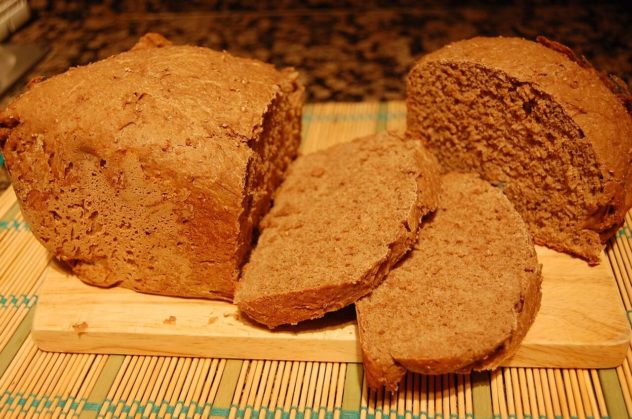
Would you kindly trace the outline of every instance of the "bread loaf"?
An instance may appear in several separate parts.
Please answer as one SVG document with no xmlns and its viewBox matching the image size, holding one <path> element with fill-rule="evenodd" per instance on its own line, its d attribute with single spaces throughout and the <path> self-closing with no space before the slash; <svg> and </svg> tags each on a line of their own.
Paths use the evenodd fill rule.
<svg viewBox="0 0 632 419">
<path fill-rule="evenodd" d="M 545 42 L 548 46 L 518 38 L 476 38 L 449 45 L 422 58 L 414 67 L 408 76 L 407 109 L 408 135 L 422 140 L 435 154 L 447 170 L 477 172 L 485 179 L 501 187 L 528 224 L 536 243 L 582 257 L 592 264 L 599 263 L 603 243 L 616 232 L 632 202 L 632 119 L 615 93 L 610 90 L 596 71 L 559 44 Z"/>
<path fill-rule="evenodd" d="M 435 208 L 439 185 L 437 161 L 415 141 L 406 141 L 390 132 L 333 146 L 325 150 L 300 157 L 291 165 L 286 179 L 277 192 L 274 206 L 262 222 L 262 233 L 238 284 L 235 301 L 241 310 L 254 320 L 270 327 L 321 317 L 327 312 L 345 307 L 365 295 L 381 282 L 393 266 L 410 248 L 416 239 L 420 218 Z"/>
<path fill-rule="evenodd" d="M 193 46 L 171 46 L 161 38 L 146 38 L 135 49 L 39 82 L 8 106 L 0 122 L 0 144 L 25 218 L 38 239 L 59 259 L 67 263 L 84 282 L 103 287 L 118 285 L 149 293 L 190 297 L 232 299 L 240 268 L 251 247 L 253 231 L 270 206 L 271 195 L 283 177 L 288 164 L 295 156 L 299 147 L 303 90 L 293 69 L 278 70 L 267 64 Z"/>
<path fill-rule="evenodd" d="M 427 374 L 468 373 L 472 370 L 491 369 L 513 354 L 532 323 L 540 305 L 541 269 L 526 225 L 502 192 L 472 174 L 451 173 L 443 176 L 438 209 L 420 230 L 418 241 L 410 253 L 371 294 L 355 303 L 367 385 L 373 388 L 385 386 L 394 392 L 406 370 Z"/>
</svg>

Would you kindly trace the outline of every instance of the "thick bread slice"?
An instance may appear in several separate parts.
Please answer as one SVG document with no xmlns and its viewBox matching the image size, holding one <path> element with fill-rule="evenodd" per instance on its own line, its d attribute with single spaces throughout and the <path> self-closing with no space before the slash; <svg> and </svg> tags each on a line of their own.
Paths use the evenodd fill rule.
<svg viewBox="0 0 632 419">
<path fill-rule="evenodd" d="M 277 192 L 273 208 L 262 222 L 263 231 L 238 284 L 235 301 L 243 312 L 256 321 L 271 327 L 313 319 L 353 303 L 380 283 L 391 268 L 410 248 L 415 241 L 421 217 L 435 208 L 439 185 L 439 168 L 434 158 L 416 141 L 407 141 L 391 133 L 385 133 L 334 146 L 329 149 L 300 157 L 291 165 L 286 179 Z"/>
<path fill-rule="evenodd" d="M 52 254 L 68 264 L 84 282 L 103 287 L 119 285 L 143 292 L 190 297 L 232 299 L 240 269 L 251 248 L 253 231 L 270 206 L 271 197 L 299 147 L 303 90 L 293 69 L 278 71 L 271 65 L 203 48 L 171 45 L 163 38 L 153 35 L 144 37 L 135 49 L 42 81 L 11 103 L 0 121 L 0 142 L 22 210 L 34 234 Z"/>
<path fill-rule="evenodd" d="M 438 209 L 420 230 L 418 242 L 410 253 L 371 294 L 356 303 L 360 339 L 367 382 L 370 387 L 377 388 L 383 385 L 394 391 L 406 370 L 427 374 L 467 373 L 472 370 L 491 369 L 513 354 L 532 323 L 540 305 L 541 269 L 525 223 L 502 193 L 475 175 L 454 173 L 443 176 Z"/>
<path fill-rule="evenodd" d="M 582 257 L 592 264 L 599 263 L 603 243 L 615 233 L 632 203 L 632 120 L 621 100 L 587 63 L 578 59 L 566 47 L 547 41 L 544 45 L 520 38 L 476 38 L 451 44 L 422 58 L 408 76 L 407 121 L 409 135 L 422 140 L 434 153 L 447 170 L 478 173 L 485 179 L 500 186 L 526 221 L 536 243 Z"/>
</svg>

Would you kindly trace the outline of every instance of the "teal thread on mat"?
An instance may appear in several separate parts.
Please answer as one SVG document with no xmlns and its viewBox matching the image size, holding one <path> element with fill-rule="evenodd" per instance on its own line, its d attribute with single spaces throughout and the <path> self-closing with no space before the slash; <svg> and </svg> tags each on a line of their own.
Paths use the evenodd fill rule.
<svg viewBox="0 0 632 419">
<path fill-rule="evenodd" d="M 628 239 L 632 239 L 632 229 L 629 225 L 625 225 L 619 229 L 616 234 L 616 238 L 618 239 L 624 237 Z"/>
<path fill-rule="evenodd" d="M 360 416 L 360 412 L 356 411 L 342 410 L 341 413 L 341 419 L 358 419 Z"/>
<path fill-rule="evenodd" d="M 17 231 L 31 231 L 27 223 L 23 221 L 18 220 L 14 218 L 9 220 L 0 220 L 0 231 L 4 230 L 6 231 L 10 230 Z"/>
<path fill-rule="evenodd" d="M 33 294 L 33 295 L 20 294 L 20 295 L 9 294 L 9 295 L 0 295 L 0 308 L 5 308 L 10 307 L 19 308 L 23 306 L 31 307 L 37 302 L 38 296 Z"/>
<path fill-rule="evenodd" d="M 368 121 L 385 121 L 399 119 L 403 119 L 407 116 L 405 112 L 379 112 L 375 113 L 356 114 L 348 115 L 321 115 L 307 114 L 303 116 L 303 122 L 345 122 Z"/>
<path fill-rule="evenodd" d="M 333 411 L 329 411 L 326 406 L 321 406 L 316 410 L 312 410 L 309 415 L 299 412 L 297 406 L 291 406 L 289 411 L 285 411 L 281 406 L 272 411 L 265 407 L 258 410 L 249 404 L 242 409 L 236 404 L 231 404 L 228 408 L 214 407 L 212 403 L 200 404 L 193 400 L 188 403 L 179 400 L 173 404 L 166 400 L 158 402 L 148 400 L 145 405 L 139 400 L 128 401 L 122 400 L 115 402 L 109 399 L 105 399 L 100 402 L 88 402 L 86 398 L 76 399 L 72 396 L 62 397 L 58 395 L 51 398 L 47 395 L 30 394 L 26 395 L 20 392 L 15 393 L 5 390 L 0 396 L 1 404 L 10 405 L 17 404 L 16 408 L 9 408 L 9 412 L 25 413 L 32 408 L 36 408 L 36 414 L 48 413 L 57 408 L 71 408 L 75 410 L 81 405 L 83 411 L 97 412 L 97 418 L 103 418 L 108 413 L 112 414 L 118 410 L 121 414 L 128 414 L 136 407 L 135 415 L 139 415 L 143 418 L 147 418 L 152 414 L 157 414 L 164 408 L 164 414 L 174 414 L 179 407 L 179 415 L 202 414 L 205 408 L 210 408 L 210 416 L 228 416 L 232 409 L 237 409 L 236 416 L 242 418 L 248 409 L 253 417 L 258 417 L 260 413 L 266 411 L 266 419 L 280 412 L 283 419 L 287 419 L 291 414 L 292 410 L 296 411 L 296 419 L 314 419 L 319 417 L 321 411 L 325 411 L 325 419 L 333 419 L 335 411 L 339 411 L 341 419 L 359 419 L 362 411 L 367 412 L 368 408 L 362 405 L 359 410 L 344 410 L 339 406 L 335 406 Z M 408 408 L 403 414 L 397 414 L 397 419 L 404 419 L 408 413 L 415 419 L 443 419 L 443 414 L 437 413 L 431 417 L 426 412 L 422 412 L 418 415 L 413 414 Z M 376 408 L 374 413 L 367 414 L 367 419 L 375 419 L 378 412 L 385 416 L 382 408 Z M 466 413 L 465 418 L 474 419 L 474 414 Z M 101 409 L 107 405 L 104 414 L 100 414 Z M 515 419 L 515 414 L 508 417 Z M 451 419 L 455 415 L 449 415 Z M 578 419 L 576 416 L 570 419 Z"/>
<path fill-rule="evenodd" d="M 277 406 L 277 407 L 274 412 L 275 417 L 276 415 L 276 413 L 280 413 L 282 418 L 283 419 L 285 419 L 289 417 L 289 413 L 285 412 L 282 406 Z"/>
<path fill-rule="evenodd" d="M 5 160 L 3 155 L 0 151 L 0 167 L 3 166 Z"/>
<path fill-rule="evenodd" d="M 27 413 L 31 408 L 35 408 L 36 413 L 43 413 L 44 409 L 47 409 L 47 413 L 51 412 L 54 408 L 64 408 L 68 406 L 73 409 L 76 409 L 81 403 L 86 401 L 85 397 L 77 400 L 72 395 L 65 398 L 60 396 L 56 396 L 51 400 L 48 395 L 40 395 L 32 393 L 26 395 L 20 392 L 13 394 L 6 389 L 2 394 L 2 398 L 7 397 L 3 404 L 8 405 L 16 404 L 16 407 L 11 407 L 7 410 L 10 412 Z"/>
</svg>

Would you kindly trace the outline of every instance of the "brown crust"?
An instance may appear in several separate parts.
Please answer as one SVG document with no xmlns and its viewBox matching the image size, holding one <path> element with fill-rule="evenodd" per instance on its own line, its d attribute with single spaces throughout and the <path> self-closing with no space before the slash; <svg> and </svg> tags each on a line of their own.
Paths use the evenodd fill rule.
<svg viewBox="0 0 632 419">
<path fill-rule="evenodd" d="M 294 184 L 298 176 L 308 176 L 301 172 L 296 173 L 291 169 L 285 185 L 277 192 L 277 207 L 264 219 L 262 235 L 250 261 L 245 267 L 242 277 L 237 286 L 235 302 L 243 313 L 252 319 L 271 328 L 286 324 L 295 324 L 302 321 L 319 318 L 331 311 L 337 310 L 353 303 L 368 293 L 384 280 L 389 271 L 410 248 L 416 240 L 420 218 L 435 208 L 439 185 L 438 178 L 439 169 L 436 160 L 419 146 L 414 155 L 416 170 L 405 175 L 416 174 L 417 191 L 413 190 L 416 202 L 406 202 L 412 205 L 403 223 L 394 230 L 392 225 L 384 226 L 382 234 L 389 234 L 389 240 L 380 251 L 382 255 L 378 260 L 362 261 L 362 270 L 354 271 L 358 276 L 335 283 L 320 283 L 297 289 L 294 283 L 287 282 L 287 287 L 277 287 L 273 290 L 268 290 L 262 278 L 274 278 L 276 284 L 285 284 L 282 280 L 297 281 L 291 276 L 280 278 L 274 276 L 281 268 L 267 258 L 268 247 L 256 252 L 269 241 L 276 243 L 279 239 L 286 243 L 295 243 L 291 238 L 276 239 L 278 231 L 266 231 L 267 226 L 274 224 L 276 215 L 283 220 L 287 216 L 278 204 L 283 199 L 286 188 L 289 194 L 297 194 L 287 183 Z M 348 155 L 357 143 L 357 148 L 388 141 L 394 147 L 399 146 L 396 141 L 406 142 L 393 134 L 385 133 L 378 136 L 357 139 L 353 143 L 341 145 L 319 152 L 315 156 L 328 156 L 327 161 L 333 161 L 329 151 L 346 150 Z M 304 191 L 300 193 L 305 205 L 312 206 L 313 199 L 318 199 L 314 194 Z M 342 208 L 327 208 L 343 219 L 356 215 L 340 212 Z M 296 164 L 306 162 L 305 167 L 309 167 L 310 155 L 300 157 Z M 359 191 L 341 189 L 337 193 L 348 196 Z M 290 255 L 296 249 L 292 247 L 280 249 Z M 333 271 L 328 275 L 334 279 L 340 276 L 340 272 Z M 413 193 L 406 188 L 402 187 L 402 194 Z M 301 218 L 296 224 L 309 223 Z M 335 154 L 338 162 L 343 158 L 340 154 Z M 372 159 L 377 160 L 381 154 L 375 154 Z M 302 275 L 309 276 L 313 273 L 309 271 Z M 300 249 L 305 252 L 314 251 L 309 249 Z M 295 213 L 302 214 L 300 207 Z M 341 247 L 348 245 L 342 240 Z"/>
<path fill-rule="evenodd" d="M 415 288 L 414 284 L 407 284 L 403 279 L 419 281 L 437 281 L 437 290 L 446 288 L 445 275 L 432 276 L 436 270 L 449 272 L 455 276 L 450 289 L 455 287 L 456 282 L 469 283 L 474 277 L 468 278 L 464 268 L 454 271 L 450 270 L 455 259 L 454 252 L 458 253 L 464 249 L 445 248 L 445 256 L 442 250 L 434 250 L 446 245 L 444 236 L 426 229 L 438 228 L 435 223 L 422 228 L 418 245 L 397 269 L 404 269 L 403 273 L 394 271 L 384 284 L 370 295 L 356 303 L 359 335 L 367 384 L 371 388 L 378 389 L 383 386 L 394 393 L 406 370 L 423 374 L 469 373 L 474 370 L 487 370 L 497 368 L 501 362 L 514 354 L 534 320 L 541 304 L 541 271 L 529 233 L 524 223 L 502 194 L 494 191 L 494 199 L 498 199 L 497 208 L 507 208 L 513 212 L 510 227 L 504 226 L 505 230 L 512 228 L 519 239 L 515 244 L 517 250 L 510 255 L 525 257 L 511 269 L 525 269 L 523 273 L 510 279 L 518 282 L 516 291 L 511 291 L 513 308 L 512 315 L 513 324 L 505 335 L 494 334 L 499 340 L 486 342 L 490 337 L 483 334 L 476 336 L 477 348 L 464 346 L 462 351 L 455 351 L 453 347 L 460 346 L 458 331 L 450 329 L 444 332 L 448 352 L 440 352 L 433 346 L 433 352 L 427 354 L 428 344 L 421 344 L 408 352 L 400 348 L 409 343 L 402 340 L 399 327 L 409 327 L 410 305 L 403 302 L 399 308 L 389 312 L 388 305 L 402 300 L 398 297 L 401 289 L 405 291 L 421 310 L 439 313 L 460 308 L 450 306 L 445 294 L 433 294 L 429 288 Z M 481 190 L 483 182 L 479 179 L 472 183 L 473 175 L 460 175 L 448 174 L 443 182 L 458 183 Z M 435 217 L 441 216 L 441 211 L 451 211 L 441 200 Z M 468 210 L 474 216 L 485 209 L 473 206 Z M 453 230 L 443 217 L 440 225 L 445 229 Z M 467 193 L 474 197 L 472 189 L 463 196 L 463 204 L 468 206 Z M 507 223 L 509 219 L 498 219 L 493 223 Z M 490 294 L 498 293 L 497 288 L 488 288 Z M 476 263 L 469 265 L 473 272 L 477 272 Z M 472 296 L 472 301 L 480 301 L 480 295 Z M 395 321 L 398 316 L 402 316 L 404 324 Z M 466 236 L 461 239 L 466 243 L 471 239 Z M 489 229 L 496 231 L 494 225 L 488 225 Z M 443 261 L 443 267 L 437 266 L 438 261 Z M 492 190 L 491 185 L 485 185 L 485 189 Z M 423 327 L 415 324 L 412 330 Z M 420 337 L 426 329 L 419 329 Z M 506 283 L 507 290 L 514 284 Z M 470 252 L 479 251 L 473 248 L 468 248 Z M 449 325 L 451 320 L 441 319 Z M 482 202 L 477 198 L 470 202 Z M 419 295 L 414 290 L 425 293 Z M 428 245 L 437 246 L 428 249 Z M 506 260 L 498 263 L 510 263 Z M 429 252 L 423 251 L 424 246 Z M 437 328 L 439 323 L 433 323 Z M 463 318 L 465 314 L 457 316 Z"/>
<path fill-rule="evenodd" d="M 630 96 L 622 86 L 614 87 L 613 83 L 593 69 L 584 57 L 578 58 L 568 47 L 542 37 L 538 44 L 521 38 L 474 38 L 454 43 L 423 57 L 415 67 L 419 68 L 429 62 L 454 63 L 471 63 L 507 74 L 521 83 L 526 83 L 552 98 L 563 110 L 585 139 L 592 145 L 601 173 L 602 191 L 597 196 L 594 211 L 580 222 L 586 230 L 592 230 L 598 234 L 602 243 L 606 242 L 623 223 L 625 214 L 632 205 L 632 118 L 629 113 Z M 556 246 L 556 250 L 568 252 L 584 258 L 591 264 L 598 264 L 600 260 L 600 249 L 568 243 L 568 246 Z M 546 240 L 538 240 L 539 244 L 550 245 Z M 409 79 L 409 84 L 413 82 L 414 68 Z"/>
<path fill-rule="evenodd" d="M 268 188 L 255 200 L 267 201 L 299 146 L 302 88 L 291 73 L 260 62 L 202 48 L 170 45 L 153 35 L 144 38 L 144 46 L 68 72 L 38 83 L 8 106 L 0 130 L 7 164 L 23 213 L 37 238 L 58 258 L 66 262 L 84 281 L 99 286 L 123 286 L 147 293 L 232 300 L 234 285 L 251 239 L 252 225 L 258 218 L 241 215 L 249 209 L 243 204 L 255 199 L 246 185 L 247 167 L 256 159 L 260 142 L 280 142 L 280 138 L 270 138 L 262 126 L 267 118 L 280 111 L 279 119 L 291 121 L 279 135 L 286 136 L 274 177 L 266 178 Z"/>
<path fill-rule="evenodd" d="M 166 38 L 160 34 L 150 32 L 143 35 L 131 49 L 132 51 L 137 50 L 149 48 L 160 48 L 173 45 L 173 43 Z"/>
<path fill-rule="evenodd" d="M 326 313 L 338 310 L 352 304 L 375 288 L 386 276 L 401 254 L 400 249 L 400 255 L 392 254 L 387 258 L 374 264 L 364 276 L 352 284 L 329 285 L 317 288 L 285 293 L 284 295 L 264 296 L 257 299 L 237 302 L 241 311 L 254 320 L 271 328 L 288 324 L 296 326 L 299 322 L 323 317 Z M 403 239 L 409 243 L 401 244 L 406 248 L 410 248 L 412 240 Z"/>
<path fill-rule="evenodd" d="M 630 115 L 632 115 L 632 96 L 626 83 L 614 75 L 608 75 L 595 69 L 593 65 L 588 61 L 584 55 L 578 57 L 572 49 L 565 45 L 556 41 L 551 40 L 541 35 L 536 37 L 537 42 L 548 48 L 564 55 L 572 61 L 584 68 L 592 71 L 598 76 L 603 83 L 619 100 Z"/>
</svg>

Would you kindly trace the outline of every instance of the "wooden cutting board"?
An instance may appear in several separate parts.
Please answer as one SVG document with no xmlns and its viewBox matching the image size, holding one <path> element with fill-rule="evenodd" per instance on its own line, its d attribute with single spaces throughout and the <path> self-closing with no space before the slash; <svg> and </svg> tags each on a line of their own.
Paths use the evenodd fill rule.
<svg viewBox="0 0 632 419">
<path fill-rule="evenodd" d="M 53 261 L 46 270 L 33 325 L 33 336 L 40 349 L 52 351 L 98 353 L 166 355 L 229 358 L 347 362 L 361 362 L 353 309 L 347 309 L 321 320 L 273 331 L 254 325 L 239 315 L 235 306 L 228 303 L 146 295 L 123 289 L 101 289 L 85 285 Z M 506 366 L 582 368 L 597 368 L 618 366 L 624 358 L 630 341 L 630 330 L 615 282 L 605 260 L 597 267 L 590 267 L 584 262 L 539 246 L 536 251 L 543 266 L 543 296 L 541 310 L 514 358 L 505 362 Z"/>
<path fill-rule="evenodd" d="M 234 306 L 220 302 L 182 299 L 145 295 L 122 289 L 103 290 L 85 285 L 53 263 L 46 270 L 33 325 L 33 337 L 41 349 L 53 351 L 131 354 L 150 354 L 255 359 L 299 360 L 353 362 L 361 360 L 356 337 L 357 333 L 353 309 L 330 315 L 322 320 L 273 332 L 250 323 L 239 316 Z M 515 357 L 504 364 L 508 366 L 597 368 L 618 366 L 625 356 L 630 340 L 630 330 L 616 284 L 605 256 L 599 266 L 591 268 L 584 262 L 545 248 L 537 248 L 544 275 L 542 306 L 534 324 Z M 403 130 L 405 126 L 405 104 L 401 102 L 375 103 L 335 103 L 307 105 L 304 111 L 302 152 L 306 153 L 384 129 Z"/>
</svg>

